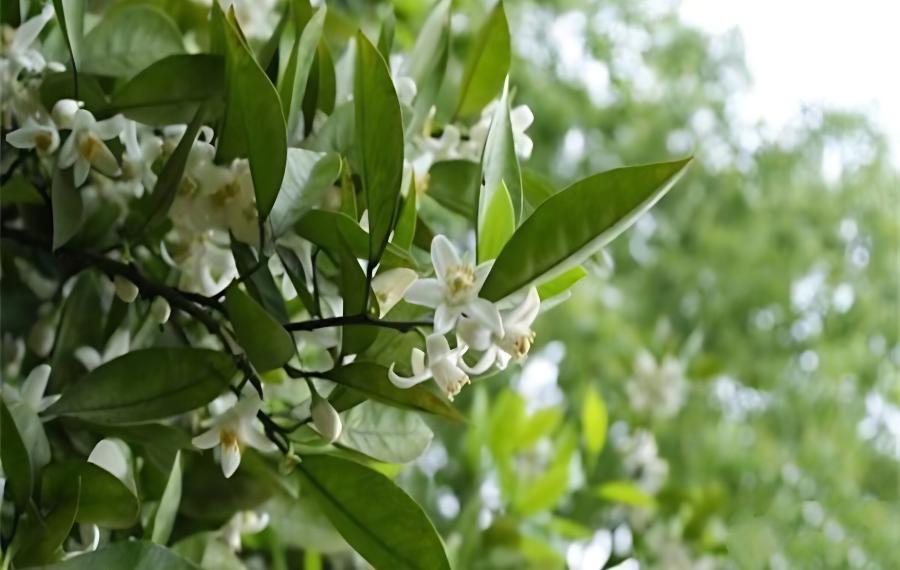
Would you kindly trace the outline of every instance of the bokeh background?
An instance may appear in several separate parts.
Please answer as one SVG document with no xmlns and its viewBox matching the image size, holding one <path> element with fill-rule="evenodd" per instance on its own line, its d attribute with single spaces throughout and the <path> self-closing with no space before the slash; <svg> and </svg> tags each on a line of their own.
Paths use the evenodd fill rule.
<svg viewBox="0 0 900 570">
<path fill-rule="evenodd" d="M 513 39 L 515 104 L 528 104 L 537 118 L 529 131 L 536 148 L 527 168 L 549 174 L 548 182 L 557 188 L 597 170 L 694 154 L 697 160 L 679 187 L 592 263 L 592 275 L 577 285 L 571 300 L 546 312 L 537 323 L 538 342 L 527 365 L 468 388 L 457 401 L 471 419 L 466 428 L 435 424 L 438 435 L 429 452 L 399 480 L 426 505 L 446 539 L 457 568 L 606 568 L 634 556 L 643 568 L 900 568 L 900 379 L 900 185 L 889 135 L 900 131 L 887 106 L 897 104 L 897 76 L 878 66 L 898 38 L 889 36 L 890 2 L 761 2 L 755 9 L 736 2 L 602 0 L 507 1 Z M 453 26 L 459 53 L 490 2 L 457 1 Z M 399 43 L 410 46 L 428 3 L 395 2 Z M 379 14 L 384 6 L 347 2 L 346 10 Z"/>
</svg>

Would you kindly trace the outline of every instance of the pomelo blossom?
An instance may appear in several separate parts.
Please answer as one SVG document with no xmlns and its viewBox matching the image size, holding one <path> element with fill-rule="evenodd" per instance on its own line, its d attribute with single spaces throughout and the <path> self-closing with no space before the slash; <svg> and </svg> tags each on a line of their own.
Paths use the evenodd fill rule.
<svg viewBox="0 0 900 570">
<path fill-rule="evenodd" d="M 163 140 L 150 132 L 139 129 L 138 123 L 128 120 L 120 136 L 125 147 L 125 151 L 122 156 L 122 170 L 123 178 L 130 183 L 129 185 L 135 197 L 140 198 L 144 192 L 153 190 L 157 180 L 157 176 L 152 167 L 155 161 L 162 155 L 163 147 Z"/>
<path fill-rule="evenodd" d="M 256 534 L 262 531 L 268 526 L 270 518 L 268 514 L 264 512 L 258 513 L 254 511 L 239 511 L 233 515 L 220 531 L 223 539 L 230 549 L 234 552 L 240 552 L 242 547 L 242 535 L 247 535 Z"/>
<path fill-rule="evenodd" d="M 407 268 L 400 267 L 378 272 L 372 280 L 372 290 L 378 302 L 380 316 L 382 317 L 388 313 L 402 298 L 411 285 L 417 280 L 418 276 L 414 270 Z"/>
<path fill-rule="evenodd" d="M 626 385 L 626 391 L 630 405 L 637 413 L 661 419 L 671 418 L 679 412 L 686 400 L 687 388 L 683 362 L 670 355 L 666 355 L 660 363 L 649 351 L 641 350 L 635 357 L 633 375 Z"/>
<path fill-rule="evenodd" d="M 257 414 L 260 410 L 263 401 L 255 394 L 249 394 L 240 398 L 233 406 L 216 417 L 212 419 L 209 429 L 192 439 L 193 445 L 200 449 L 206 449 L 219 448 L 219 458 L 224 476 L 229 479 L 239 466 L 243 449 L 247 446 L 266 452 L 276 450 L 275 446 L 264 434 L 257 425 Z"/>
<path fill-rule="evenodd" d="M 176 231 L 176 239 L 174 244 L 161 246 L 161 255 L 167 263 L 180 270 L 179 287 L 185 290 L 207 295 L 211 295 L 222 291 L 238 274 L 234 258 L 228 246 L 228 235 L 221 231 L 210 231 L 191 235 L 186 238 L 181 238 Z"/>
<path fill-rule="evenodd" d="M 511 110 L 509 117 L 516 153 L 522 161 L 530 158 L 533 148 L 533 142 L 526 132 L 535 119 L 533 113 L 527 105 L 519 105 Z M 472 160 L 479 160 L 486 141 L 497 101 L 495 101 L 483 109 L 480 119 L 469 131 L 469 138 L 463 146 L 461 152 Z"/>
<path fill-rule="evenodd" d="M 46 25 L 54 16 L 53 4 L 47 1 L 40 13 L 22 23 L 15 31 L 4 24 L 2 32 L 2 54 L 0 54 L 0 76 L 3 80 L 4 92 L 9 87 L 8 82 L 16 80 L 21 71 L 40 72 L 46 67 L 47 63 L 42 53 L 35 44 L 41 32 Z"/>
<path fill-rule="evenodd" d="M 19 389 L 7 383 L 3 383 L 2 390 L 4 397 L 13 402 L 20 402 L 35 413 L 41 413 L 60 398 L 61 394 L 45 396 L 45 394 L 52 368 L 46 364 L 40 364 L 31 370 Z"/>
<path fill-rule="evenodd" d="M 492 266 L 492 262 L 486 262 L 475 266 L 467 259 L 460 258 L 455 248 L 447 238 L 438 234 L 433 240 L 431 246 L 431 255 L 435 276 L 431 278 L 419 279 L 409 287 L 404 296 L 406 301 L 435 309 L 434 322 L 434 332 L 442 334 L 449 332 L 455 325 L 458 319 L 464 315 L 473 319 L 496 335 L 502 336 L 503 328 L 499 312 L 493 303 L 485 299 L 479 298 L 478 294 Z"/>
<path fill-rule="evenodd" d="M 60 142 L 59 132 L 52 120 L 47 119 L 40 121 L 33 117 L 28 117 L 22 127 L 7 134 L 6 141 L 12 146 L 19 149 L 34 149 L 41 155 L 49 155 L 55 152 L 59 146 Z"/>
<path fill-rule="evenodd" d="M 110 176 L 117 176 L 122 172 L 115 156 L 104 142 L 118 137 L 125 127 L 126 121 L 121 114 L 108 119 L 97 121 L 92 113 L 84 109 L 79 109 L 75 114 L 72 126 L 71 132 L 59 151 L 59 166 L 63 168 L 74 167 L 74 185 L 79 186 L 85 182 L 92 167 L 104 174 Z"/>
<path fill-rule="evenodd" d="M 540 310 L 541 302 L 536 288 L 531 287 L 520 304 L 510 310 L 501 312 L 503 335 L 497 335 L 474 319 L 467 317 L 461 319 L 456 330 L 458 338 L 473 350 L 485 351 L 477 364 L 470 368 L 463 363 L 463 368 L 470 374 L 476 375 L 483 373 L 494 365 L 501 369 L 505 369 L 510 360 L 520 361 L 524 360 L 531 348 L 535 334 L 531 326 L 536 319 Z"/>
<path fill-rule="evenodd" d="M 328 400 L 320 396 L 314 391 L 312 397 L 312 404 L 310 413 L 313 425 L 326 443 L 333 443 L 340 436 L 342 429 L 342 422 L 338 413 Z"/>
<path fill-rule="evenodd" d="M 409 377 L 400 376 L 394 372 L 394 363 L 390 367 L 388 375 L 391 382 L 399 388 L 406 389 L 433 378 L 451 400 L 462 388 L 466 384 L 470 382 L 468 375 L 460 366 L 461 358 L 466 349 L 463 345 L 451 350 L 445 336 L 438 333 L 433 333 L 426 338 L 426 353 L 417 348 L 412 348 L 411 359 L 411 364 L 413 376 Z"/>
</svg>

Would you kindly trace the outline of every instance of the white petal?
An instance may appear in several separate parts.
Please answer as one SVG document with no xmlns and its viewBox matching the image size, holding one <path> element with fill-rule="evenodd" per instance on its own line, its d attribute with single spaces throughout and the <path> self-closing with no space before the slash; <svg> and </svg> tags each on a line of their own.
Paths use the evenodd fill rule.
<svg viewBox="0 0 900 570">
<path fill-rule="evenodd" d="M 534 115 L 530 108 L 526 105 L 519 105 L 510 111 L 510 122 L 513 132 L 523 132 L 534 122 Z"/>
<path fill-rule="evenodd" d="M 51 112 L 52 119 L 60 129 L 72 129 L 75 115 L 82 104 L 74 99 L 60 99 L 54 106 Z"/>
<path fill-rule="evenodd" d="M 510 326 L 514 326 L 530 327 L 536 318 L 540 310 L 540 297 L 536 288 L 532 287 L 521 304 L 512 311 L 509 314 L 503 321 Z"/>
<path fill-rule="evenodd" d="M 102 358 L 98 351 L 92 347 L 87 346 L 83 346 L 75 349 L 74 354 L 75 358 L 89 371 L 98 367 L 102 362 Z"/>
<path fill-rule="evenodd" d="M 220 434 L 218 428 L 212 428 L 200 434 L 192 439 L 192 445 L 199 449 L 211 449 L 220 443 Z"/>
<path fill-rule="evenodd" d="M 325 442 L 332 443 L 340 436 L 342 429 L 342 423 L 339 415 L 332 405 L 326 399 L 318 398 L 318 400 L 312 408 L 311 415 L 314 426 L 321 435 Z"/>
<path fill-rule="evenodd" d="M 61 394 L 57 394 L 44 397 L 41 399 L 39 404 L 35 411 L 39 413 L 44 411 L 52 405 L 61 398 Z"/>
<path fill-rule="evenodd" d="M 479 264 L 475 269 L 475 279 L 473 285 L 473 291 L 476 293 L 480 291 L 492 268 L 494 261 L 490 260 Z"/>
<path fill-rule="evenodd" d="M 108 362 L 127 353 L 130 347 L 130 331 L 126 329 L 119 329 L 110 337 L 103 355 L 103 361 Z"/>
<path fill-rule="evenodd" d="M 242 433 L 242 439 L 247 445 L 263 452 L 270 452 L 276 450 L 277 448 L 273 442 L 265 436 L 265 434 L 254 426 L 246 426 Z"/>
<path fill-rule="evenodd" d="M 477 376 L 484 373 L 496 363 L 499 351 L 496 346 L 491 346 L 482 356 L 474 366 L 470 367 L 461 359 L 460 362 L 459 367 L 471 376 Z"/>
<path fill-rule="evenodd" d="M 230 478 L 238 468 L 241 460 L 241 452 L 239 446 L 235 444 L 235 445 L 222 446 L 220 460 L 223 473 L 226 478 Z"/>
<path fill-rule="evenodd" d="M 417 347 L 414 347 L 411 352 L 411 367 L 414 375 L 418 376 L 428 373 L 425 364 L 425 353 Z"/>
<path fill-rule="evenodd" d="M 96 122 L 92 130 L 103 140 L 107 140 L 115 138 L 126 128 L 127 120 L 121 115 L 117 115 L 108 119 Z"/>
<path fill-rule="evenodd" d="M 102 468 L 124 482 L 127 480 L 129 471 L 128 459 L 120 446 L 125 444 L 113 439 L 107 438 L 98 442 L 93 449 L 90 454 L 87 461 L 96 465 Z"/>
<path fill-rule="evenodd" d="M 442 280 L 447 274 L 450 269 L 461 264 L 460 259 L 453 244 L 444 236 L 439 234 L 433 238 L 431 246 L 431 255 L 433 264 L 437 278 Z"/>
<path fill-rule="evenodd" d="M 74 167 L 74 183 L 76 187 L 82 185 L 87 179 L 90 169 L 90 163 L 86 160 L 80 157 L 75 160 Z"/>
<path fill-rule="evenodd" d="M 451 353 L 449 344 L 446 338 L 443 334 L 433 333 L 426 338 L 426 349 L 428 358 L 429 366 L 433 366 L 437 361 L 445 358 Z"/>
<path fill-rule="evenodd" d="M 411 285 L 405 292 L 404 297 L 407 302 L 418 305 L 434 308 L 439 306 L 443 298 L 443 287 L 437 279 L 430 278 L 420 279 Z"/>
<path fill-rule="evenodd" d="M 30 149 L 36 147 L 35 135 L 42 130 L 35 125 L 30 125 L 26 124 L 25 126 L 9 133 L 6 137 L 6 141 L 13 147 L 21 149 Z"/>
<path fill-rule="evenodd" d="M 99 171 L 110 176 L 117 176 L 121 171 L 115 156 L 106 145 L 102 143 L 98 143 L 97 149 L 91 161 L 94 167 Z"/>
<path fill-rule="evenodd" d="M 441 304 L 436 309 L 434 317 L 434 332 L 442 335 L 448 333 L 454 326 L 461 313 L 461 308 L 458 306 L 450 306 L 446 304 Z"/>
<path fill-rule="evenodd" d="M 471 318 L 465 317 L 459 320 L 456 330 L 457 337 L 465 344 L 477 351 L 484 351 L 491 347 L 492 343 L 492 331 L 480 324 L 480 322 Z"/>
<path fill-rule="evenodd" d="M 382 317 L 389 312 L 404 295 L 407 290 L 417 279 L 417 273 L 411 269 L 407 268 L 396 268 L 385 271 L 381 271 L 372 279 L 372 288 L 378 300 L 380 313 Z"/>
<path fill-rule="evenodd" d="M 46 364 L 42 364 L 32 369 L 22 386 L 21 391 L 21 398 L 33 411 L 40 411 L 41 402 L 48 382 L 51 371 L 51 367 Z"/>
<path fill-rule="evenodd" d="M 93 552 L 99 547 L 100 535 L 99 528 L 94 524 L 79 524 L 79 532 L 81 540 L 86 552 Z"/>
<path fill-rule="evenodd" d="M 58 155 L 58 165 L 64 169 L 73 165 L 79 157 L 75 144 L 75 136 L 70 135 L 63 144 Z"/>
<path fill-rule="evenodd" d="M 54 12 L 53 7 L 51 3 L 47 3 L 39 14 L 23 22 L 15 32 L 11 48 L 17 51 L 28 47 L 35 41 L 46 24 L 53 18 Z"/>
<path fill-rule="evenodd" d="M 403 389 L 407 389 L 413 386 L 421 383 L 431 378 L 431 374 L 430 370 L 427 370 L 421 374 L 418 374 L 411 377 L 401 377 L 394 372 L 394 365 L 392 364 L 388 372 L 389 379 L 394 386 Z"/>
<path fill-rule="evenodd" d="M 503 338 L 503 326 L 499 311 L 495 305 L 486 299 L 478 298 L 473 298 L 466 306 L 464 310 L 468 316 L 475 319 L 494 333 L 499 338 Z"/>
</svg>

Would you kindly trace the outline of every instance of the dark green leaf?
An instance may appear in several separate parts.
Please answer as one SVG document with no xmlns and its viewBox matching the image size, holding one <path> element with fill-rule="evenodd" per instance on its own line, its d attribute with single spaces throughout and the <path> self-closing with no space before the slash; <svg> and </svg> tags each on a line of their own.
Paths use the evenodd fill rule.
<svg viewBox="0 0 900 570">
<path fill-rule="evenodd" d="M 140 541 L 124 541 L 111 544 L 97 551 L 81 555 L 66 561 L 39 567 L 42 570 L 87 570 L 110 569 L 145 570 L 200 570 L 198 566 L 180 557 L 170 550 L 156 544 Z"/>
<path fill-rule="evenodd" d="M 419 129 L 426 118 L 436 98 L 443 81 L 448 57 L 450 33 L 450 0 L 442 0 L 434 5 L 417 37 L 416 42 L 402 71 L 416 83 L 417 91 L 413 104 L 414 110 L 413 119 L 407 126 L 407 132 L 414 132 Z"/>
<path fill-rule="evenodd" d="M 46 518 L 41 519 L 36 511 L 29 509 L 28 517 L 23 520 L 15 535 L 15 550 L 15 561 L 18 567 L 22 567 L 51 562 L 58 556 L 57 551 L 68 536 L 75 522 L 78 510 L 81 480 L 77 478 L 66 482 L 69 490 L 65 491 L 58 502 Z M 21 536 L 23 541 L 18 542 Z"/>
<path fill-rule="evenodd" d="M 150 348 L 131 352 L 98 367 L 64 391 L 61 398 L 47 410 L 46 414 L 71 416 L 102 424 L 130 424 L 162 419 L 190 411 L 209 402 L 221 393 L 236 373 L 231 357 L 224 353 L 200 348 Z"/>
<path fill-rule="evenodd" d="M 690 159 L 671 162 L 616 169 L 588 177 L 559 192 L 541 204 L 535 211 L 516 231 L 498 257 L 480 293 L 486 299 L 497 301 L 539 279 L 546 280 L 565 272 L 608 243 L 631 225 L 639 215 L 656 203 L 672 186 L 684 171 Z"/>
<path fill-rule="evenodd" d="M 84 0 L 53 0 L 56 17 L 67 49 L 69 53 L 74 91 L 76 95 L 80 95 L 78 86 L 79 82 L 78 78 L 83 38 L 84 16 Z"/>
<path fill-rule="evenodd" d="M 5 474 L 9 481 L 9 486 L 16 505 L 20 510 L 26 505 L 32 493 L 34 481 L 31 459 L 22 437 L 4 400 L 0 398 L 0 437 L 3 443 L 0 454 Z"/>
<path fill-rule="evenodd" d="M 285 74 L 279 87 L 279 93 L 284 114 L 287 119 L 288 140 L 292 142 L 298 142 L 304 138 L 302 104 L 319 43 L 322 36 L 327 9 L 324 3 L 312 16 L 295 41 L 286 70 Z"/>
<path fill-rule="evenodd" d="M 51 196 L 53 220 L 53 249 L 55 250 L 61 247 L 71 240 L 81 227 L 84 219 L 83 204 L 80 190 L 75 187 L 71 168 L 63 170 L 57 167 L 54 171 L 51 187 Z"/>
<path fill-rule="evenodd" d="M 119 77 L 128 77 L 144 69 L 158 60 L 184 51 L 181 32 L 169 16 L 155 7 L 144 5 L 133 5 L 110 11 L 90 32 L 84 39 L 80 71 Z"/>
<path fill-rule="evenodd" d="M 235 24 L 227 20 L 218 3 L 213 6 L 214 27 L 223 30 L 226 48 L 226 109 L 217 150 L 217 160 L 225 162 L 238 158 L 247 158 L 249 162 L 260 220 L 265 220 L 275 202 L 285 171 L 287 144 L 285 124 L 277 92 L 264 71 L 260 68 L 240 34 Z"/>
<path fill-rule="evenodd" d="M 354 94 L 356 141 L 361 156 L 360 175 L 367 204 L 370 229 L 368 259 L 373 265 L 380 260 L 395 221 L 399 199 L 403 160 L 403 129 L 399 104 L 387 64 L 376 49 L 362 33 L 358 31 L 354 83 Z"/>
<path fill-rule="evenodd" d="M 232 238 L 230 246 L 239 273 L 249 295 L 255 300 L 274 318 L 280 322 L 288 322 L 288 317 L 286 305 L 279 286 L 275 282 L 268 267 L 267 259 L 263 257 L 258 258 L 252 247 Z"/>
<path fill-rule="evenodd" d="M 103 306 L 99 293 L 101 289 L 96 277 L 93 273 L 85 271 L 78 276 L 72 290 L 64 304 L 51 363 L 52 370 L 49 388 L 52 393 L 61 390 L 77 379 L 83 373 L 84 367 L 74 356 L 74 351 L 81 346 L 90 346 L 98 349 L 103 341 L 103 321 L 97 316 L 103 314 Z"/>
<path fill-rule="evenodd" d="M 235 285 L 228 287 L 225 298 L 225 306 L 239 343 L 245 350 L 248 358 L 258 372 L 263 372 L 277 368 L 288 362 L 295 352 L 295 344 L 289 332 L 254 300 Z"/>
<path fill-rule="evenodd" d="M 433 164 L 429 172 L 429 183 L 426 196 L 430 197 L 449 210 L 463 216 L 468 220 L 474 220 L 476 215 L 476 205 L 481 181 L 479 164 L 466 160 L 451 160 L 437 162 Z"/>
<path fill-rule="evenodd" d="M 351 461 L 327 456 L 307 456 L 299 466 L 303 492 L 310 494 L 348 543 L 374 567 L 395 570 L 438 570 L 450 568 L 440 537 L 420 506 L 384 475 Z"/>
<path fill-rule="evenodd" d="M 182 487 L 181 456 L 177 451 L 164 491 L 150 525 L 147 531 L 150 535 L 152 541 L 163 545 L 167 543 L 173 527 L 181 499 Z"/>
<path fill-rule="evenodd" d="M 323 153 L 290 147 L 287 153 L 287 164 L 285 174 L 278 197 L 273 208 L 269 219 L 272 229 L 272 235 L 276 238 L 284 233 L 305 213 L 320 205 L 323 192 L 330 187 L 341 174 L 341 159 L 337 153 Z"/>
<path fill-rule="evenodd" d="M 71 482 L 80 479 L 81 483 L 76 520 L 81 523 L 92 523 L 102 527 L 115 529 L 131 527 L 137 520 L 140 510 L 138 499 L 128 486 L 109 472 L 95 464 L 82 461 L 69 461 L 50 464 L 43 472 L 41 492 L 42 501 L 47 501 L 52 504 L 61 504 L 71 493 Z"/>
<path fill-rule="evenodd" d="M 367 402 L 361 405 L 354 407 L 343 416 L 343 428 L 337 443 L 343 446 L 360 452 L 377 460 L 390 463 L 407 463 L 419 457 L 428 447 L 434 435 L 427 425 L 417 413 L 405 411 L 371 402 Z"/>
<path fill-rule="evenodd" d="M 61 99 L 78 99 L 84 102 L 84 107 L 98 116 L 108 114 L 108 103 L 105 93 L 96 76 L 78 73 L 78 91 L 76 96 L 73 74 L 71 70 L 46 74 L 40 86 L 40 100 L 47 109 L 52 109 L 55 103 Z"/>
<path fill-rule="evenodd" d="M 355 389 L 373 399 L 392 406 L 421 411 L 459 421 L 463 419 L 459 412 L 447 400 L 428 390 L 425 386 L 420 384 L 408 389 L 401 389 L 394 386 L 390 381 L 387 375 L 387 368 L 378 364 L 365 362 L 355 362 L 346 366 L 334 369 L 323 374 L 322 377 L 341 385 Z"/>
<path fill-rule="evenodd" d="M 0 190 L 0 206 L 5 206 L 15 204 L 39 204 L 44 203 L 41 195 L 32 183 L 23 176 L 17 174 L 4 184 Z"/>
<path fill-rule="evenodd" d="M 373 297 L 366 276 L 346 241 L 342 241 L 340 251 L 340 288 L 345 314 L 361 314 L 367 312 L 367 301 Z M 357 354 L 363 351 L 373 343 L 379 332 L 376 327 L 361 325 L 350 325 L 342 328 L 342 354 Z M 372 312 L 377 315 L 377 307 L 372 307 Z"/>
<path fill-rule="evenodd" d="M 416 229 L 416 223 L 418 215 L 417 200 L 417 194 L 414 181 L 410 180 L 409 190 L 401 208 L 392 243 L 403 249 L 408 250 L 412 247 Z"/>
<path fill-rule="evenodd" d="M 368 236 L 355 220 L 344 214 L 325 210 L 312 210 L 302 217 L 294 227 L 297 234 L 319 246 L 334 252 L 339 252 L 342 245 L 341 240 L 345 239 L 354 255 L 360 258 L 366 258 L 368 251 Z M 416 267 L 415 262 L 407 252 L 392 244 L 388 244 L 384 257 L 384 263 L 391 266 Z"/>
<path fill-rule="evenodd" d="M 224 524 L 236 511 L 254 509 L 273 495 L 277 488 L 268 480 L 264 480 L 248 467 L 252 462 L 247 460 L 253 455 L 252 450 L 247 448 L 242 455 L 241 467 L 228 479 L 223 477 L 220 465 L 213 458 L 211 453 L 185 457 L 181 512 L 193 518 Z"/>
<path fill-rule="evenodd" d="M 456 115 L 469 116 L 476 114 L 498 94 L 509 71 L 510 59 L 510 34 L 502 0 L 500 0 L 490 14 L 486 21 L 479 30 L 470 47 L 462 83 L 459 102 Z"/>
<path fill-rule="evenodd" d="M 136 75 L 113 94 L 111 105 L 113 111 L 122 113 L 133 120 L 152 125 L 165 125 L 191 122 L 201 104 L 222 98 L 224 94 L 224 60 L 220 56 L 205 54 L 180 54 L 167 57 L 154 63 Z"/>
</svg>

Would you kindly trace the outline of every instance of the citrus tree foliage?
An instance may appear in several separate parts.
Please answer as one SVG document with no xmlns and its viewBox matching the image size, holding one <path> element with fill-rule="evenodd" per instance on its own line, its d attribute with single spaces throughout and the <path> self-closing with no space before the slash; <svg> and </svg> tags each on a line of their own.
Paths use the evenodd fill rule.
<svg viewBox="0 0 900 570">
<path fill-rule="evenodd" d="M 348 12 L 305 2 L 54 2 L 4 2 L 2 207 L 4 376 L 2 411 L 2 542 L 5 567 L 94 568 L 242 568 L 242 557 L 266 557 L 273 567 L 286 567 L 285 548 L 302 549 L 312 566 L 320 553 L 351 549 L 375 568 L 450 568 L 445 544 L 423 508 L 391 479 L 396 465 L 412 461 L 425 451 L 434 435 L 422 416 L 465 433 L 465 414 L 451 402 L 469 384 L 525 361 L 534 342 L 533 322 L 587 272 L 582 266 L 660 200 L 684 172 L 690 158 L 604 170 L 554 189 L 523 168 L 534 144 L 526 131 L 533 118 L 509 78 L 512 33 L 502 1 L 492 7 L 457 55 L 449 0 L 431 6 L 417 33 L 395 47 L 396 19 L 389 13 L 362 28 Z M 564 430 L 546 483 L 522 489 L 521 508 L 529 513 L 553 504 L 545 489 L 567 475 L 578 437 Z M 595 394 L 587 399 L 593 453 L 603 449 L 602 400 Z M 497 441 L 511 452 L 542 433 L 539 425 Z M 499 420 L 518 430 L 521 407 L 513 400 Z M 439 219 L 461 213 L 458 230 L 440 233 Z M 622 483 L 601 492 L 650 500 Z M 242 534 L 255 534 L 273 524 L 242 554 Z"/>
</svg>

